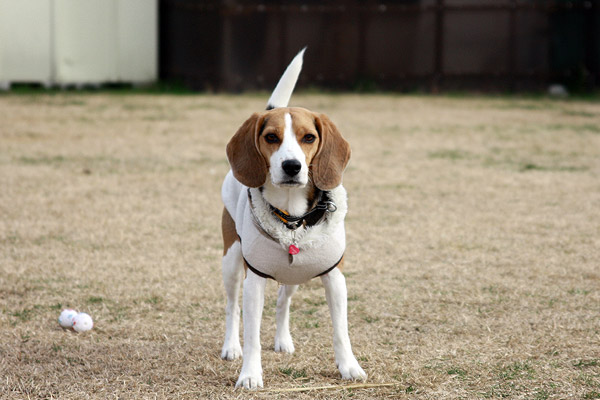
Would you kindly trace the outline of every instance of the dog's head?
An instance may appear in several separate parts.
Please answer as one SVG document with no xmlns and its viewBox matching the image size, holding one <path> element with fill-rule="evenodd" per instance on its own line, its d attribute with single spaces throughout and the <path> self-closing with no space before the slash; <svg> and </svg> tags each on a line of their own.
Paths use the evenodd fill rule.
<svg viewBox="0 0 600 400">
<path fill-rule="evenodd" d="M 302 187 L 308 184 L 310 179 L 320 190 L 329 190 L 341 184 L 343 172 L 350 158 L 350 147 L 333 123 L 323 114 L 318 114 L 302 108 L 276 108 L 269 111 L 254 114 L 244 122 L 227 145 L 227 156 L 234 175 L 238 181 L 249 187 L 261 187 L 269 176 L 272 184 L 277 187 Z"/>
</svg>

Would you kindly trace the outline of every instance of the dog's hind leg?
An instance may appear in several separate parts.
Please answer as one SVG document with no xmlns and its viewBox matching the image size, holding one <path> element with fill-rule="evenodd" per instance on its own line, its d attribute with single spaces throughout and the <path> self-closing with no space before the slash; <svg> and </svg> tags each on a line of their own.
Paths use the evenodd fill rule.
<svg viewBox="0 0 600 400">
<path fill-rule="evenodd" d="M 235 232 L 235 225 L 228 212 L 224 209 L 223 214 L 223 223 L 224 255 L 222 261 L 222 272 L 224 284 L 227 296 L 226 315 L 226 333 L 221 355 L 222 359 L 231 360 L 236 359 L 242 355 L 242 350 L 239 338 L 240 309 L 239 304 L 239 296 L 244 270 L 240 243 Z"/>
<path fill-rule="evenodd" d="M 274 350 L 277 352 L 293 353 L 295 349 L 292 340 L 289 327 L 289 312 L 292 294 L 297 290 L 298 285 L 280 285 L 278 293 L 278 297 L 276 311 L 276 330 Z"/>
</svg>

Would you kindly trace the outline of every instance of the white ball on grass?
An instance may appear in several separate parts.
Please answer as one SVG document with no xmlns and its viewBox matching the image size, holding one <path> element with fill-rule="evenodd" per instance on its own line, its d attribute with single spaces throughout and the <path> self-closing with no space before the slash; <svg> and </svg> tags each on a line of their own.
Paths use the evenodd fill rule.
<svg viewBox="0 0 600 400">
<path fill-rule="evenodd" d="M 78 313 L 73 320 L 73 329 L 78 332 L 82 332 L 91 330 L 93 326 L 93 321 L 90 315 L 86 313 Z"/>
<path fill-rule="evenodd" d="M 58 321 L 61 327 L 67 328 L 71 328 L 73 325 L 73 321 L 75 317 L 78 313 L 76 310 L 70 309 L 64 309 L 61 313 L 58 319 Z"/>
</svg>

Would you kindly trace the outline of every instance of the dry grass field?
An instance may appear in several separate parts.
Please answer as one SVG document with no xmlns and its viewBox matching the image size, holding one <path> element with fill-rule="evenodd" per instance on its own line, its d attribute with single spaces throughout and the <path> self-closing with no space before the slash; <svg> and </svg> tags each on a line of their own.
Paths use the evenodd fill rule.
<svg viewBox="0 0 600 400">
<path fill-rule="evenodd" d="M 575 399 L 600 399 L 600 103 L 542 99 L 368 95 L 295 95 L 293 103 L 329 114 L 353 147 L 353 157 L 343 179 L 350 197 L 347 221 L 348 245 L 345 269 L 349 293 L 349 324 L 353 347 L 372 384 L 389 386 L 345 388 L 334 363 L 329 315 L 320 279 L 302 286 L 292 300 L 291 326 L 297 353 L 285 356 L 272 351 L 277 283 L 268 282 L 262 330 L 264 390 L 250 393 L 233 389 L 242 361 L 226 362 L 219 358 L 224 332 L 224 291 L 221 280 L 220 183 L 229 168 L 223 148 L 245 117 L 263 108 L 268 95 L 218 96 L 169 96 L 65 93 L 0 96 L 0 398 L 122 399 L 263 398 Z M 91 313 L 96 324 L 92 331 L 79 334 L 59 328 L 57 316 L 67 306 Z M 285 392 L 291 388 L 307 388 L 298 392 Z"/>
</svg>

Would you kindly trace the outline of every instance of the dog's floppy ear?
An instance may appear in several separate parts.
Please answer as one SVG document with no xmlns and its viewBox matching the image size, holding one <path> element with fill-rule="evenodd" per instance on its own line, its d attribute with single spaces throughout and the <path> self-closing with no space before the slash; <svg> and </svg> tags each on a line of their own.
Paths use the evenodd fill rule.
<svg viewBox="0 0 600 400">
<path fill-rule="evenodd" d="M 351 151 L 348 143 L 342 136 L 336 127 L 326 115 L 322 114 L 315 114 L 315 124 L 320 137 L 320 147 L 312 162 L 312 171 L 313 181 L 317 188 L 324 190 L 330 190 L 340 185 L 342 181 L 342 175 L 350 158 Z"/>
<path fill-rule="evenodd" d="M 265 183 L 268 170 L 266 162 L 258 149 L 257 138 L 263 125 L 264 115 L 255 112 L 250 118 L 245 121 L 232 138 L 227 145 L 226 150 L 227 155 L 234 177 L 245 186 L 256 188 L 261 186 Z"/>
</svg>

